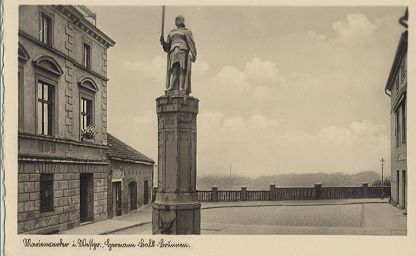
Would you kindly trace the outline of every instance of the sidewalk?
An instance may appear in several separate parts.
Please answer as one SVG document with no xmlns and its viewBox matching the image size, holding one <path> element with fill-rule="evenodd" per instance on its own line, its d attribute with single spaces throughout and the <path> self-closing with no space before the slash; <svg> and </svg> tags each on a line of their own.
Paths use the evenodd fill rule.
<svg viewBox="0 0 416 256">
<path fill-rule="evenodd" d="M 347 200 L 327 200 L 265 201 L 210 202 L 204 202 L 201 206 L 202 214 L 206 217 L 201 222 L 201 234 L 207 234 L 330 234 L 367 235 L 406 235 L 406 216 L 402 215 L 400 210 L 387 203 L 387 199 L 349 199 Z M 75 235 L 88 235 L 129 234 L 151 234 L 152 206 L 148 205 L 126 215 L 103 221 L 84 225 L 62 232 L 62 234 Z M 317 215 L 326 219 L 322 214 L 328 214 L 328 218 L 336 211 L 340 211 L 341 215 L 333 217 L 338 221 L 347 218 L 349 225 L 336 227 L 323 223 L 315 226 L 304 226 L 302 222 L 293 224 L 300 217 L 311 217 L 314 211 L 318 211 Z M 278 224 L 268 225 L 245 222 L 241 219 L 235 223 L 225 219 L 221 224 L 219 219 L 229 215 L 237 211 L 250 215 L 249 219 L 262 218 L 260 215 L 275 211 L 277 215 L 272 214 L 274 220 L 281 218 Z M 337 205 L 348 208 L 338 208 Z M 247 210 L 240 209 L 247 206 Z"/>
<path fill-rule="evenodd" d="M 118 232 L 130 228 L 137 227 L 142 225 L 151 224 L 152 220 L 152 208 L 151 203 L 127 214 L 110 219 L 89 224 L 79 226 L 69 230 L 64 231 L 60 234 L 71 235 L 104 235 L 109 234 L 114 232 Z"/>
</svg>

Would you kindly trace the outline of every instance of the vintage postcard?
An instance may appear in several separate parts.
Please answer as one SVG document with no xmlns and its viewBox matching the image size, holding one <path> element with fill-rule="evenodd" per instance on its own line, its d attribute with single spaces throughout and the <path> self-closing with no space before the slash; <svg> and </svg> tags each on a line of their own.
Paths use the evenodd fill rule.
<svg viewBox="0 0 416 256">
<path fill-rule="evenodd" d="M 243 255 L 415 255 L 415 160 L 415 90 L 411 84 L 415 81 L 414 44 L 414 24 L 415 7 L 412 1 L 359 2 L 331 1 L 198 2 L 180 1 L 84 1 L 49 2 L 21 1 L 4 3 L 4 17 L 3 153 L 5 208 L 4 255 L 161 255 L 228 255 L 237 253 Z"/>
</svg>

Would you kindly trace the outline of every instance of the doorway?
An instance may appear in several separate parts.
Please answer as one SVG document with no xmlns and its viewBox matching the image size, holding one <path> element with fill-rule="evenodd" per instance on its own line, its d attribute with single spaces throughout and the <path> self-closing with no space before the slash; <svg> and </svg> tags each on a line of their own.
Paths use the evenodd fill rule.
<svg viewBox="0 0 416 256">
<path fill-rule="evenodd" d="M 405 209 L 406 209 L 406 202 L 407 204 L 406 199 L 407 201 L 406 194 L 407 186 L 406 182 L 407 184 L 406 174 L 406 170 L 403 170 L 402 173 L 402 208 Z"/>
<path fill-rule="evenodd" d="M 396 189 L 396 196 L 397 194 L 396 199 L 396 205 L 399 205 L 400 203 L 400 189 L 401 185 L 400 178 L 400 171 L 396 171 L 396 178 L 397 182 Z"/>
<path fill-rule="evenodd" d="M 113 216 L 118 216 L 122 215 L 122 207 L 121 182 L 114 182 L 112 183 L 113 205 Z"/>
<path fill-rule="evenodd" d="M 94 221 L 93 220 L 93 204 L 94 200 L 93 195 L 94 197 L 93 182 L 93 174 L 91 173 L 81 173 L 80 176 L 80 222 Z"/>
<path fill-rule="evenodd" d="M 129 187 L 130 203 L 130 210 L 136 210 L 137 208 L 137 183 L 135 181 L 131 181 L 128 186 Z"/>
<path fill-rule="evenodd" d="M 144 182 L 144 205 L 147 205 L 149 202 L 149 189 L 148 182 L 146 179 Z"/>
</svg>

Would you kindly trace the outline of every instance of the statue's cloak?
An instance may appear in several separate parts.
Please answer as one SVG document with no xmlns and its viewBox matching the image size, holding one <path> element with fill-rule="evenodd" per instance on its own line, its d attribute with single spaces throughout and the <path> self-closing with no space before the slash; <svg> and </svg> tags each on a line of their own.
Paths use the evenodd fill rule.
<svg viewBox="0 0 416 256">
<path fill-rule="evenodd" d="M 185 69 L 185 74 L 184 89 L 186 90 L 186 94 L 191 94 L 191 60 L 189 54 L 190 52 L 193 57 L 195 61 L 197 53 L 193 36 L 191 31 L 187 28 L 177 28 L 170 31 L 168 36 L 166 45 L 164 45 L 164 49 L 167 53 L 167 71 L 166 88 L 169 88 L 170 78 L 169 80 L 170 74 L 170 70 L 172 66 L 171 54 L 175 47 L 178 47 L 186 53 L 183 60 L 179 61 L 180 63 L 183 62 Z M 183 43 L 176 43 L 173 38 L 177 35 L 184 36 L 185 39 Z M 183 45 L 184 42 L 187 45 Z"/>
</svg>

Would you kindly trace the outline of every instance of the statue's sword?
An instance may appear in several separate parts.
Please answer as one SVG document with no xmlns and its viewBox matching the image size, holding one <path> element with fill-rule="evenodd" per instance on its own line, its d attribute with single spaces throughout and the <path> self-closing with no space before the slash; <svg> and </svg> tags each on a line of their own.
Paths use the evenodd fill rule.
<svg viewBox="0 0 416 256">
<path fill-rule="evenodd" d="M 164 27 L 165 21 L 164 23 L 165 17 L 165 7 L 163 4 L 162 9 L 162 15 L 161 30 L 161 36 L 164 36 Z"/>
<path fill-rule="evenodd" d="M 165 15 L 165 5 L 163 5 L 162 8 L 162 13 L 161 30 L 161 37 L 165 36 L 164 35 Z M 169 88 L 169 57 L 169 53 L 167 53 L 167 64 L 166 81 L 166 86 L 165 84 L 166 89 Z"/>
</svg>

